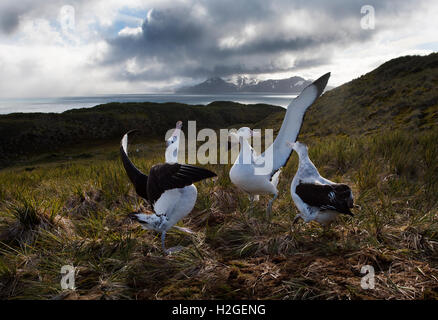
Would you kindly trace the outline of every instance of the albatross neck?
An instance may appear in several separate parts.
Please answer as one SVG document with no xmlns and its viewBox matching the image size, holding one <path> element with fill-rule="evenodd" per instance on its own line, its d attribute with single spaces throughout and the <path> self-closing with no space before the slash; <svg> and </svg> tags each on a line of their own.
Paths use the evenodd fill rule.
<svg viewBox="0 0 438 320">
<path fill-rule="evenodd" d="M 248 141 L 248 140 L 243 137 L 240 136 L 239 138 L 240 148 L 240 154 L 242 157 L 244 153 L 249 153 L 251 151 L 251 147 Z"/>
<path fill-rule="evenodd" d="M 301 150 L 296 151 L 298 155 L 299 159 L 300 164 L 301 162 L 310 161 L 308 154 L 308 151 L 305 149 L 299 149 Z"/>
<path fill-rule="evenodd" d="M 299 150 L 299 152 L 297 152 L 299 158 L 298 171 L 302 172 L 306 172 L 308 174 L 314 174 L 319 175 L 319 171 L 310 159 L 308 154 L 308 150 L 306 149 L 304 150 Z"/>
</svg>

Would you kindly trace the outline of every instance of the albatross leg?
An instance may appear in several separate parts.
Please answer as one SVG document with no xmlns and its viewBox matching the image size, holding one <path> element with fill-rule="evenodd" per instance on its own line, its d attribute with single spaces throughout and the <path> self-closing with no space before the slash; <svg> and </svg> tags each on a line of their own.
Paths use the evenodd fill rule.
<svg viewBox="0 0 438 320">
<path fill-rule="evenodd" d="M 323 231 L 322 235 L 325 237 L 329 236 L 331 234 L 330 230 L 331 232 L 330 225 L 331 227 L 331 222 L 327 223 L 322 225 L 323 229 Z"/>
<path fill-rule="evenodd" d="M 161 235 L 161 241 L 162 249 L 166 254 L 167 252 L 167 251 L 165 247 L 165 241 L 166 231 L 163 231 Z"/>
<path fill-rule="evenodd" d="M 253 213 L 254 205 L 254 195 L 250 194 L 249 193 L 249 197 L 248 195 L 250 202 L 249 213 L 251 214 Z"/>
<path fill-rule="evenodd" d="M 273 203 L 276 199 L 278 197 L 278 193 L 276 194 L 275 194 L 273 198 L 269 201 L 266 214 L 267 214 L 267 218 L 270 219 L 272 211 L 272 205 Z"/>
<path fill-rule="evenodd" d="M 161 237 L 161 241 L 163 252 L 166 254 L 170 254 L 178 252 L 182 250 L 183 248 L 182 246 L 170 247 L 172 248 L 166 249 L 165 246 L 165 241 L 166 231 L 163 231 Z"/>
</svg>

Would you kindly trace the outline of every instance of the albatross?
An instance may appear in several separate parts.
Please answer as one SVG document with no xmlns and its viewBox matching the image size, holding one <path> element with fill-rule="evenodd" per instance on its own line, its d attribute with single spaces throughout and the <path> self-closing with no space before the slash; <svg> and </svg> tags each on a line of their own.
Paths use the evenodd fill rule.
<svg viewBox="0 0 438 320">
<path fill-rule="evenodd" d="M 165 244 L 165 240 L 166 232 L 189 213 L 191 212 L 195 204 L 197 197 L 197 189 L 192 183 L 216 176 L 214 172 L 194 166 L 176 163 L 162 163 L 152 166 L 147 176 L 136 167 L 128 157 L 128 135 L 136 130 L 132 130 L 125 134 L 121 141 L 120 152 L 123 165 L 130 180 L 133 184 L 137 194 L 149 202 L 153 209 L 154 214 L 147 214 L 140 212 L 129 213 L 129 217 L 133 220 L 139 222 L 144 229 L 153 230 L 161 233 L 161 243 L 163 251 L 167 254 L 177 251 L 180 247 L 175 247 L 166 249 Z"/>
<path fill-rule="evenodd" d="M 174 130 L 171 136 L 166 141 L 166 146 L 165 157 L 166 163 L 174 163 L 178 162 L 178 155 L 180 139 L 180 135 L 182 126 L 182 121 L 178 121 Z"/>
<path fill-rule="evenodd" d="M 326 86 L 331 73 L 327 73 L 308 86 L 289 104 L 279 132 L 273 143 L 261 155 L 256 155 L 248 141 L 255 134 L 250 128 L 246 127 L 241 128 L 235 133 L 229 134 L 240 142 L 240 151 L 229 173 L 230 179 L 238 188 L 249 194 L 252 208 L 253 200 L 258 198 L 258 194 L 273 194 L 274 196 L 269 202 L 267 209 L 267 217 L 269 218 L 271 214 L 273 201 L 278 197 L 278 191 L 277 186 L 281 169 L 287 162 L 293 150 L 287 146 L 287 141 L 296 141 L 298 135 L 301 127 L 304 116 L 307 110 L 322 93 Z"/>
<path fill-rule="evenodd" d="M 180 138 L 182 126 L 182 121 L 178 121 L 172 134 L 166 141 L 166 145 L 165 156 L 166 163 L 177 163 L 178 161 L 178 155 L 180 142 Z M 195 233 L 194 232 L 187 228 L 174 225 L 173 227 L 181 231 L 191 234 Z M 196 189 L 196 187 L 192 184 L 191 186 Z"/>
<path fill-rule="evenodd" d="M 294 223 L 301 217 L 305 222 L 316 221 L 323 225 L 324 227 L 328 227 L 332 221 L 336 219 L 339 214 L 353 215 L 350 209 L 354 207 L 352 191 L 348 185 L 331 181 L 322 177 L 308 155 L 308 149 L 305 144 L 297 141 L 293 143 L 288 143 L 289 147 L 297 153 L 299 158 L 299 163 L 297 172 L 292 181 L 290 190 L 292 198 L 299 212 L 292 223 Z"/>
</svg>

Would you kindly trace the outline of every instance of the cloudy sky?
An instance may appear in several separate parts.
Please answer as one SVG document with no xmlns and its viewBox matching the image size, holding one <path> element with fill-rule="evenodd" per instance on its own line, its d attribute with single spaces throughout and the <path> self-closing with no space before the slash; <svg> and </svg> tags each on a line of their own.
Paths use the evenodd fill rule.
<svg viewBox="0 0 438 320">
<path fill-rule="evenodd" d="M 181 85 L 192 84 L 213 76 L 228 78 L 240 74 L 261 79 L 289 77 L 295 75 L 313 79 L 331 70 L 330 86 L 339 85 L 370 71 L 391 58 L 409 54 L 428 54 L 438 50 L 438 1 L 434 0 L 330 0 L 280 0 L 276 1 L 258 0 L 158 0 L 0 0 L 0 97 L 38 97 L 128 93 L 168 92 Z M 375 18 L 372 30 L 371 10 L 360 11 L 365 4 L 374 7 Z"/>
</svg>

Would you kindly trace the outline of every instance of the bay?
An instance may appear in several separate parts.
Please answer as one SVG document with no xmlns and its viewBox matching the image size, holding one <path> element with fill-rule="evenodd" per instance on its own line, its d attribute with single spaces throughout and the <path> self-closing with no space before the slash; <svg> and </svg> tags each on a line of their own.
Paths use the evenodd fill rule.
<svg viewBox="0 0 438 320">
<path fill-rule="evenodd" d="M 60 113 L 70 109 L 87 108 L 106 103 L 115 102 L 175 102 L 198 105 L 206 105 L 215 101 L 231 101 L 246 104 L 253 104 L 260 103 L 280 106 L 286 108 L 296 95 L 282 94 L 224 94 L 204 95 L 182 94 L 133 94 L 111 95 L 103 95 L 75 97 L 37 98 L 0 98 L 0 114 L 5 114 L 21 112 L 29 113 L 30 112 L 37 112 L 50 113 L 48 112 Z"/>
</svg>

